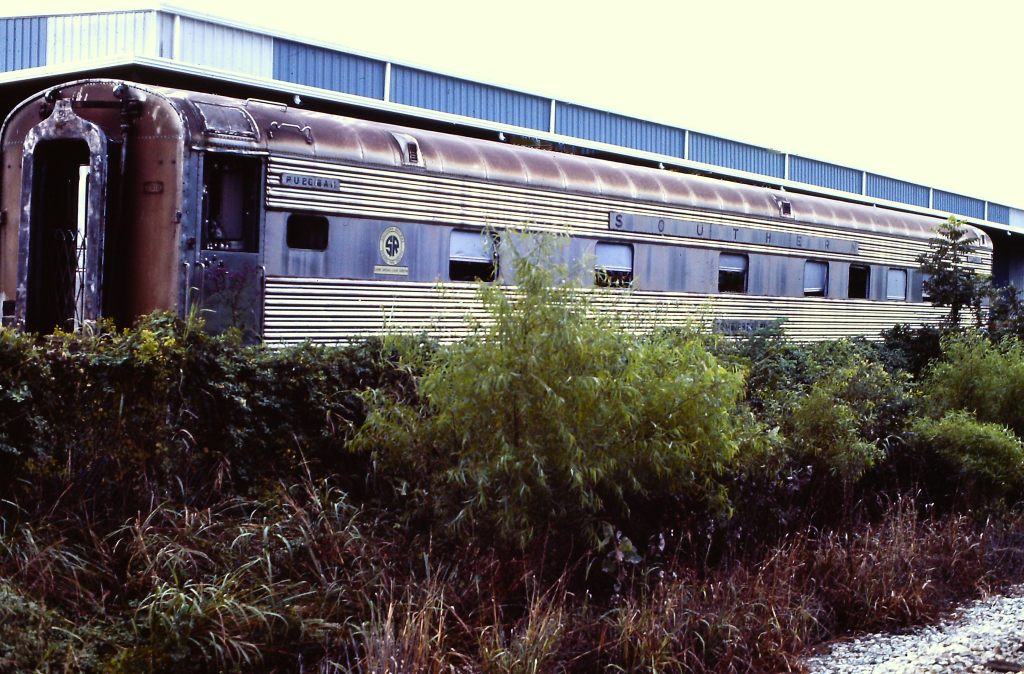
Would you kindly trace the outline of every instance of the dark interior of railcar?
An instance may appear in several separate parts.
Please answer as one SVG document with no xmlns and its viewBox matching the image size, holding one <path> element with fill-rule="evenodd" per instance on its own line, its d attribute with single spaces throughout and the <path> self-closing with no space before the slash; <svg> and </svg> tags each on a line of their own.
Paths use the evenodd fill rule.
<svg viewBox="0 0 1024 674">
<path fill-rule="evenodd" d="M 32 212 L 30 217 L 32 222 L 26 310 L 26 328 L 31 331 L 50 332 L 57 328 L 68 330 L 74 328 L 74 319 L 81 282 L 77 274 L 80 243 L 79 220 L 81 180 L 85 180 L 82 170 L 89 165 L 90 154 L 87 145 L 80 141 L 52 141 L 39 144 L 34 154 Z"/>
</svg>

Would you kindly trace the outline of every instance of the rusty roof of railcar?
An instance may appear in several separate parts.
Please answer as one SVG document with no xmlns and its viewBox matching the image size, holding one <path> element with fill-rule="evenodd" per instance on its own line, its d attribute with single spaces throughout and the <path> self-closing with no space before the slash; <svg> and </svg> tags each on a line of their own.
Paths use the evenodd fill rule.
<svg viewBox="0 0 1024 674">
<path fill-rule="evenodd" d="M 788 222 L 780 213 L 779 199 L 790 202 L 793 218 L 802 223 L 924 238 L 932 236 L 938 218 L 688 174 L 529 148 L 433 131 L 405 127 L 322 113 L 265 101 L 235 99 L 209 94 L 135 84 L 128 85 L 141 99 L 153 94 L 172 102 L 186 123 L 194 146 L 238 148 L 321 161 L 349 162 L 456 177 L 651 203 L 717 211 Z M 197 104 L 211 104 L 242 111 L 251 118 L 256 128 L 251 138 L 211 133 Z M 103 80 L 85 80 L 60 86 L 65 95 L 81 95 L 87 88 L 94 97 L 106 86 L 112 87 L 120 82 Z M 415 138 L 422 161 L 422 169 L 405 163 L 399 137 Z M 982 245 L 990 247 L 992 242 L 982 231 L 972 227 Z"/>
<path fill-rule="evenodd" d="M 415 170 L 403 162 L 402 150 L 394 134 L 405 134 L 416 139 L 426 173 L 558 190 L 611 198 L 711 210 L 781 221 L 779 200 L 789 200 L 794 218 L 803 223 L 923 237 L 933 236 L 936 218 L 694 175 L 512 145 L 504 143 L 325 114 L 250 101 L 244 107 L 264 130 L 274 121 L 310 127 L 314 143 L 306 143 L 297 132 L 285 139 L 265 139 L 268 152 Z M 985 246 L 991 243 L 982 231 L 973 228 Z"/>
</svg>

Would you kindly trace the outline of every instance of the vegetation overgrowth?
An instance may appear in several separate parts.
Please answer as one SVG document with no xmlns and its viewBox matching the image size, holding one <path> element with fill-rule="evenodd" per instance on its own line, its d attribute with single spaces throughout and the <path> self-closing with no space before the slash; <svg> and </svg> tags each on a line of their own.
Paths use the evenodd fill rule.
<svg viewBox="0 0 1024 674">
<path fill-rule="evenodd" d="M 793 345 L 776 328 L 733 341 L 691 330 L 629 332 L 615 316 L 594 312 L 588 291 L 552 282 L 573 275 L 521 260 L 517 288 L 480 287 L 489 320 L 472 326 L 470 338 L 452 346 L 399 337 L 344 347 L 301 345 L 271 350 L 208 334 L 195 323 L 155 314 L 125 332 L 102 325 L 90 333 L 37 337 L 0 329 L 0 671 L 709 672 L 800 672 L 800 653 L 826 640 L 853 631 L 899 627 L 935 618 L 952 603 L 1024 578 L 1023 521 L 1017 510 L 1024 482 L 1019 391 L 1024 385 L 1024 349 L 1014 331 L 895 328 L 879 340 Z"/>
</svg>

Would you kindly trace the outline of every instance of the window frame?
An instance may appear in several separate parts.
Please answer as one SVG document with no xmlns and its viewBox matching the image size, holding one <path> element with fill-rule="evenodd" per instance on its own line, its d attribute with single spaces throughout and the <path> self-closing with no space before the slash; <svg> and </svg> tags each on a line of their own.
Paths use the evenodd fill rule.
<svg viewBox="0 0 1024 674">
<path fill-rule="evenodd" d="M 635 252 L 633 244 L 610 241 L 599 241 L 595 243 L 594 286 L 619 288 L 632 286 L 635 279 Z M 617 266 L 601 264 L 601 249 L 609 251 L 619 251 L 628 250 L 629 264 L 628 268 L 621 264 Z"/>
<path fill-rule="evenodd" d="M 242 155 L 219 153 L 205 153 L 203 157 L 201 195 L 201 224 L 202 246 L 204 250 L 254 253 L 259 251 L 259 235 L 261 214 L 263 165 L 261 159 Z M 233 200 L 238 207 L 237 222 L 230 222 L 230 229 L 239 228 L 237 236 L 218 223 L 223 217 L 224 209 L 230 206 Z M 231 194 L 235 186 L 238 194 Z"/>
<path fill-rule="evenodd" d="M 717 292 L 721 293 L 738 294 L 747 294 L 748 290 L 750 259 L 748 254 L 742 253 L 720 252 L 717 265 L 718 273 Z M 723 274 L 732 275 L 724 278 L 735 278 L 737 274 L 741 282 L 741 289 L 723 289 L 723 280 Z M 722 261 L 724 257 L 743 259 L 742 267 L 738 268 L 729 268 L 723 269 Z"/>
<path fill-rule="evenodd" d="M 908 270 L 904 268 L 892 267 L 888 267 L 886 275 L 886 286 L 885 297 L 886 301 L 900 301 L 907 302 L 909 295 L 909 277 Z M 892 282 L 895 273 L 902 275 L 902 296 L 895 296 L 891 294 Z"/>
<path fill-rule="evenodd" d="M 290 250 L 314 252 L 324 252 L 329 248 L 330 242 L 330 221 L 326 216 L 310 213 L 291 212 L 285 222 L 285 246 Z M 293 242 L 293 222 L 300 219 L 311 222 L 316 220 L 318 228 L 322 224 L 322 233 L 323 243 L 322 247 L 318 246 L 296 245 Z M 296 227 L 301 223 L 295 222 Z M 315 233 L 319 236 L 319 232 Z"/>
<path fill-rule="evenodd" d="M 448 280 L 452 282 L 495 282 L 499 277 L 499 255 L 498 248 L 500 240 L 496 234 L 479 230 L 452 228 L 449 233 Z M 475 256 L 465 255 L 456 257 L 453 249 L 456 239 L 469 240 L 466 234 L 478 237 L 481 242 L 481 254 Z M 474 274 L 470 273 L 474 268 L 483 271 L 485 267 L 489 267 L 488 274 Z M 455 268 L 464 269 L 466 273 L 452 274 Z M 490 248 L 489 255 L 487 249 Z"/>
<path fill-rule="evenodd" d="M 870 265 L 864 264 L 850 264 L 848 269 L 847 288 L 847 299 L 863 299 L 867 300 L 871 299 L 871 278 L 872 274 Z M 859 294 L 855 295 L 851 292 L 853 288 L 852 280 L 854 270 L 863 271 L 863 295 Z"/>
<path fill-rule="evenodd" d="M 803 274 L 803 295 L 806 297 L 828 297 L 829 282 L 830 270 L 828 261 L 817 259 L 809 259 L 804 261 Z M 807 271 L 810 265 L 819 265 L 824 268 L 821 285 L 820 289 L 808 289 Z"/>
</svg>

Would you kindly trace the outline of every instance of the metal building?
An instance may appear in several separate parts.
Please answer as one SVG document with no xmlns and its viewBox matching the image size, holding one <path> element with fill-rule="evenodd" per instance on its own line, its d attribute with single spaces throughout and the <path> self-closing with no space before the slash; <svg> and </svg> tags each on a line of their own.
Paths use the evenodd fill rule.
<svg viewBox="0 0 1024 674">
<path fill-rule="evenodd" d="M 1024 240 L 1008 234 L 1024 234 L 1024 210 L 864 171 L 684 129 L 414 67 L 262 30 L 228 23 L 220 19 L 170 7 L 152 9 L 63 15 L 0 17 L 0 117 L 18 101 L 47 86 L 78 77 L 101 75 L 238 96 L 289 100 L 300 95 L 309 107 L 431 128 L 440 126 L 469 135 L 498 137 L 710 175 L 915 212 L 957 215 L 997 235 L 997 273 L 1024 286 L 1024 271 L 1015 271 L 1024 259 Z"/>
</svg>

